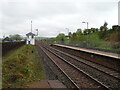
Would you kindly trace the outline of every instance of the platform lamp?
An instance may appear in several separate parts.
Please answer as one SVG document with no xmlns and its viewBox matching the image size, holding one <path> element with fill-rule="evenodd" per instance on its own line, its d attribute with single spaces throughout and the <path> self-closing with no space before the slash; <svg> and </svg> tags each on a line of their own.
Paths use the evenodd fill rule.
<svg viewBox="0 0 120 90">
<path fill-rule="evenodd" d="M 83 22 L 81 23 L 86 23 L 87 25 L 87 30 L 88 28 L 88 22 Z"/>
<path fill-rule="evenodd" d="M 69 28 L 64 28 L 68 30 L 68 40 L 69 38 Z"/>
<path fill-rule="evenodd" d="M 88 22 L 83 22 L 81 23 L 86 23 L 87 25 L 87 30 L 88 28 Z M 89 43 L 87 43 L 87 48 L 89 45 Z M 89 35 L 88 38 L 89 40 Z"/>
<path fill-rule="evenodd" d="M 69 33 L 69 28 L 64 28 L 68 30 L 68 35 Z"/>
</svg>

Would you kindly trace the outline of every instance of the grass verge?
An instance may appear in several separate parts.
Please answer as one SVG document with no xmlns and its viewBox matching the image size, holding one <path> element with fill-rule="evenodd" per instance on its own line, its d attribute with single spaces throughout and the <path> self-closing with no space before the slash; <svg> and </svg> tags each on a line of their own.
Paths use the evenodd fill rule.
<svg viewBox="0 0 120 90">
<path fill-rule="evenodd" d="M 39 56 L 35 46 L 27 45 L 25 45 L 15 51 L 11 54 L 8 56 L 3 57 L 3 66 L 2 71 L 3 69 L 2 78 L 3 82 L 2 84 L 3 88 L 19 88 L 23 87 L 29 83 L 30 82 L 38 80 L 43 80 L 44 78 L 44 73 L 40 64 Z"/>
</svg>

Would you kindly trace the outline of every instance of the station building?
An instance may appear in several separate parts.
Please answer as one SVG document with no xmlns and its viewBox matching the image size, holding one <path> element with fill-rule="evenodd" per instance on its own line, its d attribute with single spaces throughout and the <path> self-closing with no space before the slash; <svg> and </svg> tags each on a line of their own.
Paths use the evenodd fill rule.
<svg viewBox="0 0 120 90">
<path fill-rule="evenodd" d="M 27 38 L 26 43 L 27 44 L 35 45 L 35 34 L 34 34 L 31 32 L 30 32 L 26 34 Z"/>
</svg>

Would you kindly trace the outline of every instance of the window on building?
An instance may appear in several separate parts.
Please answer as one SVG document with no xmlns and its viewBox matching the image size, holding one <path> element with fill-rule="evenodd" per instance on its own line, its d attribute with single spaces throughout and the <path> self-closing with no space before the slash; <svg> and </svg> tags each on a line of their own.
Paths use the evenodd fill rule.
<svg viewBox="0 0 120 90">
<path fill-rule="evenodd" d="M 33 34 L 32 37 L 33 39 Z"/>
</svg>

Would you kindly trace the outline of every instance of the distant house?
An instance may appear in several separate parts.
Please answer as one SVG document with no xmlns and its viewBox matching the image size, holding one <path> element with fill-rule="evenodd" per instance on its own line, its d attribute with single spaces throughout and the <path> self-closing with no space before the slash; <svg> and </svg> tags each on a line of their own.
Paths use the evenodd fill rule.
<svg viewBox="0 0 120 90">
<path fill-rule="evenodd" d="M 30 32 L 26 34 L 27 38 L 26 43 L 27 44 L 35 45 L 35 34 L 34 34 L 31 32 Z"/>
</svg>

